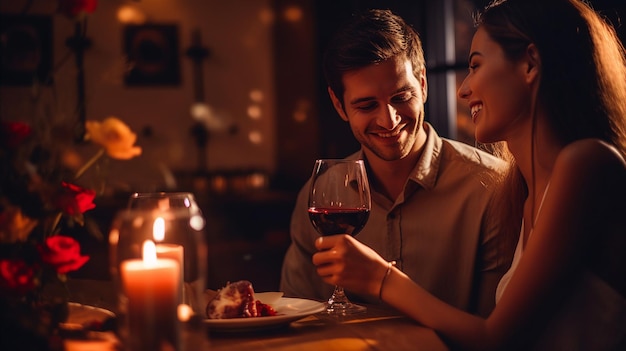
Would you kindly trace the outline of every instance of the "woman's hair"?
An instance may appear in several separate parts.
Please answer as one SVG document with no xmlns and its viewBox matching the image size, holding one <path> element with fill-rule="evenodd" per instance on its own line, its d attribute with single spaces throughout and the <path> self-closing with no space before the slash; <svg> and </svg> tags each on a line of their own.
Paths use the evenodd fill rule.
<svg viewBox="0 0 626 351">
<path fill-rule="evenodd" d="M 540 78 L 537 101 L 547 112 L 548 122 L 554 133 L 564 145 L 584 138 L 597 138 L 614 145 L 626 156 L 626 56 L 624 48 L 612 26 L 586 3 L 580 0 L 496 0 L 475 17 L 476 26 L 483 28 L 493 40 L 499 44 L 509 59 L 516 60 L 523 56 L 529 44 L 535 44 L 540 58 Z M 512 164 L 503 188 L 509 194 L 500 194 L 510 205 L 498 207 L 512 212 L 504 215 L 520 218 L 523 201 L 527 194 L 527 188 L 516 166 Z M 515 202 L 515 207 L 510 208 L 511 196 Z"/>
<path fill-rule="evenodd" d="M 327 83 L 343 105 L 344 88 L 342 79 L 343 73 L 381 62 L 400 55 L 409 59 L 412 64 L 415 76 L 419 78 L 422 70 L 425 66 L 425 60 L 422 45 L 417 32 L 400 17 L 387 10 L 372 9 L 354 16 L 350 21 L 337 31 L 325 51 L 323 62 L 323 70 Z"/>
</svg>

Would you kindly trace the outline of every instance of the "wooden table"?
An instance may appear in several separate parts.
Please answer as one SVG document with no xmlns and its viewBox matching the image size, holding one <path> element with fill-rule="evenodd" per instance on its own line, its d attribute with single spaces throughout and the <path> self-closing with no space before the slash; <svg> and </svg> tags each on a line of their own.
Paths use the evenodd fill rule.
<svg viewBox="0 0 626 351">
<path fill-rule="evenodd" d="M 381 306 L 369 305 L 366 313 L 340 319 L 319 314 L 307 317 L 282 328 L 256 332 L 217 332 L 187 333 L 185 337 L 187 348 L 183 351 L 200 351 L 204 350 L 219 351 L 244 351 L 269 350 L 273 351 L 290 350 L 304 351 L 349 350 L 392 350 L 396 351 L 409 350 L 449 350 L 435 332 L 394 311 Z M 68 286 L 73 293 L 74 301 L 108 309 L 115 311 L 115 296 L 109 281 L 69 281 Z"/>
<path fill-rule="evenodd" d="M 342 321 L 334 318 L 321 315 L 316 315 L 294 322 L 287 328 L 272 332 L 247 335 L 243 334 L 232 335 L 213 333 L 209 334 L 209 340 L 210 350 L 273 350 L 296 350 L 300 351 L 345 350 L 449 350 L 432 330 L 423 327 L 411 320 L 396 313 L 374 306 L 368 306 L 368 311 L 364 314 L 349 318 Z"/>
</svg>

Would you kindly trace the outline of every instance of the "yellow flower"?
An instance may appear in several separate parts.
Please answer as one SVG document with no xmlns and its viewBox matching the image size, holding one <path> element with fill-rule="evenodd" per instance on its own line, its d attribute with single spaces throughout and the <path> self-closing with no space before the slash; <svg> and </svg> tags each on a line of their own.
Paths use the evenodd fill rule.
<svg viewBox="0 0 626 351">
<path fill-rule="evenodd" d="M 4 201 L 3 201 L 4 210 L 0 214 L 0 242 L 5 243 L 22 242 L 26 241 L 30 233 L 35 227 L 37 224 L 37 220 L 31 218 L 23 214 L 20 208 Z"/>
<path fill-rule="evenodd" d="M 119 119 L 115 117 L 108 117 L 103 122 L 95 121 L 87 121 L 85 126 L 87 131 L 87 138 L 100 145 L 105 149 L 108 156 L 115 159 L 121 159 L 125 160 L 130 159 L 141 154 L 142 148 L 133 145 L 137 137 L 127 125 Z"/>
</svg>

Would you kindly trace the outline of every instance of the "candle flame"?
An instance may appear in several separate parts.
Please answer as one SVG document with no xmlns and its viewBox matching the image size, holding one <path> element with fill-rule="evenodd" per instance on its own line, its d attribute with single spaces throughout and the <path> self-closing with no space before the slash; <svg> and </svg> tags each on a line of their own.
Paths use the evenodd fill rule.
<svg viewBox="0 0 626 351">
<path fill-rule="evenodd" d="M 151 240 L 146 240 L 143 244 L 143 260 L 144 264 L 149 266 L 153 266 L 156 264 L 157 258 L 156 247 L 155 243 Z"/>
<path fill-rule="evenodd" d="M 161 217 L 157 217 L 154 222 L 153 227 L 153 234 L 154 240 L 159 242 L 163 241 L 165 229 L 164 228 L 164 219 Z"/>
</svg>

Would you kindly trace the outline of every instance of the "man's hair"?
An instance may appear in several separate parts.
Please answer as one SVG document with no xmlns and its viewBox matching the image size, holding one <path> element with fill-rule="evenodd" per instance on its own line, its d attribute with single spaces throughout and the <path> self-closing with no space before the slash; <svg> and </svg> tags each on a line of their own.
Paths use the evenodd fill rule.
<svg viewBox="0 0 626 351">
<path fill-rule="evenodd" d="M 328 85 L 343 105 L 343 96 L 345 88 L 342 81 L 343 73 L 381 62 L 397 56 L 403 56 L 411 62 L 415 76 L 420 77 L 422 69 L 426 66 L 421 42 L 418 33 L 400 17 L 387 10 L 374 9 L 356 15 L 338 30 L 326 49 L 323 61 L 323 70 Z"/>
</svg>

